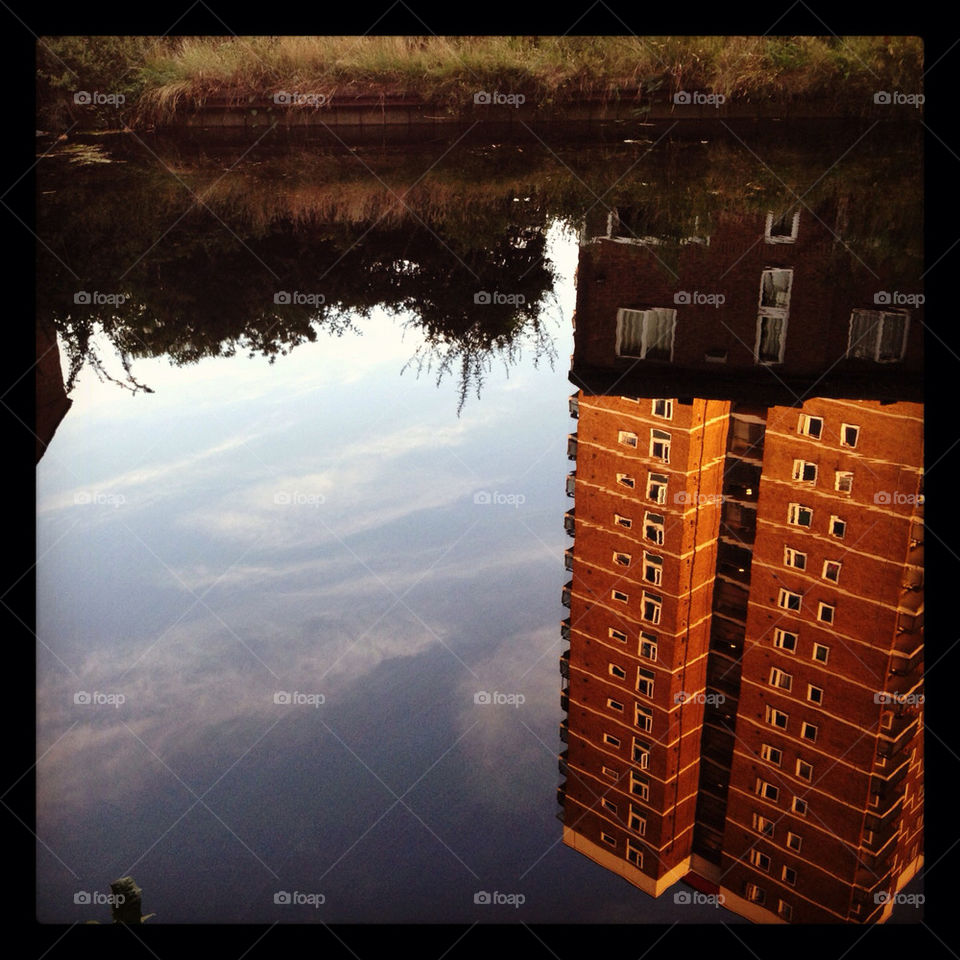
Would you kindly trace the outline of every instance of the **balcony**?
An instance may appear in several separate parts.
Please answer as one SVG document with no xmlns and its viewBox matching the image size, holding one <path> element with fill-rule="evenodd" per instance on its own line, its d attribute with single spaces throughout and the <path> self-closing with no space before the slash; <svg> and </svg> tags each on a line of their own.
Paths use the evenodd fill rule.
<svg viewBox="0 0 960 960">
<path fill-rule="evenodd" d="M 567 458 L 574 461 L 577 459 L 577 433 L 572 433 L 568 435 L 567 448 Z"/>
<path fill-rule="evenodd" d="M 575 535 L 575 512 L 573 508 L 565 513 L 564 520 L 564 527 L 568 535 L 572 537 Z"/>
<path fill-rule="evenodd" d="M 575 495 L 575 472 L 571 472 L 567 474 L 566 483 L 566 492 L 567 496 L 573 498 Z"/>
<path fill-rule="evenodd" d="M 562 677 L 569 678 L 570 654 L 570 650 L 568 649 L 562 653 L 559 662 L 559 669 Z"/>
<path fill-rule="evenodd" d="M 568 741 L 568 722 L 565 718 L 561 723 L 559 727 L 559 737 L 562 742 L 567 743 Z"/>
<path fill-rule="evenodd" d="M 561 621 L 561 638 L 569 643 L 571 636 L 571 621 L 570 616 Z"/>
<path fill-rule="evenodd" d="M 564 569 L 569 572 L 573 572 L 573 563 L 574 559 L 572 546 L 564 552 Z"/>
<path fill-rule="evenodd" d="M 568 750 L 565 750 L 558 755 L 558 766 L 560 774 L 565 777 L 568 775 L 568 764 L 567 760 L 568 756 Z"/>
<path fill-rule="evenodd" d="M 565 805 L 566 793 L 566 783 L 564 782 L 557 787 L 557 802 L 561 805 Z"/>
<path fill-rule="evenodd" d="M 569 609 L 571 604 L 572 590 L 573 581 L 571 580 L 563 586 L 561 600 L 563 605 Z"/>
<path fill-rule="evenodd" d="M 569 413 L 572 418 L 578 419 L 579 415 L 579 392 L 570 395 L 568 403 L 569 407 Z"/>
<path fill-rule="evenodd" d="M 561 709 L 564 713 L 569 711 L 569 697 L 567 693 L 561 691 L 561 696 L 560 700 L 561 704 Z"/>
</svg>

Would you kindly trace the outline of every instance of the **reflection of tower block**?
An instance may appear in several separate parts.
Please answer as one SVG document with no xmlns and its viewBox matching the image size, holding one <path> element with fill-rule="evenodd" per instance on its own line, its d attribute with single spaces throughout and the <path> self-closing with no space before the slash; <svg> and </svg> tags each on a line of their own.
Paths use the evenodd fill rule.
<svg viewBox="0 0 960 960">
<path fill-rule="evenodd" d="M 118 899 L 112 906 L 113 923 L 140 924 L 145 919 L 142 915 L 142 890 L 138 887 L 133 878 L 128 876 L 119 879 L 111 884 L 111 893 Z"/>
</svg>

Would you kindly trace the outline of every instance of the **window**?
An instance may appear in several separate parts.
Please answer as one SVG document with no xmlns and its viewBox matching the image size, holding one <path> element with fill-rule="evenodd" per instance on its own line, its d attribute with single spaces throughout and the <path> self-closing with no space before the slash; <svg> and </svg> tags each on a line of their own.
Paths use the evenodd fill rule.
<svg viewBox="0 0 960 960">
<path fill-rule="evenodd" d="M 657 660 L 658 647 L 656 637 L 648 634 L 640 633 L 639 653 L 641 657 L 655 661 Z"/>
<path fill-rule="evenodd" d="M 784 865 L 782 869 L 782 879 L 784 883 L 793 886 L 796 884 L 796 870 L 788 866 Z"/>
<path fill-rule="evenodd" d="M 841 424 L 841 445 L 846 447 L 855 448 L 858 442 L 860 427 L 848 424 Z"/>
<path fill-rule="evenodd" d="M 641 836 L 645 834 L 647 822 L 646 818 L 642 816 L 640 812 L 631 807 L 628 822 L 628 826 L 630 830 L 637 833 Z"/>
<path fill-rule="evenodd" d="M 662 584 L 663 564 L 663 557 L 644 553 L 644 566 L 643 579 L 656 585 Z"/>
<path fill-rule="evenodd" d="M 798 234 L 800 211 L 788 211 L 778 214 L 767 212 L 764 238 L 766 243 L 788 243 L 795 242 Z"/>
<path fill-rule="evenodd" d="M 613 557 L 613 561 L 615 565 L 629 566 L 631 562 L 632 557 L 628 554 L 618 552 L 614 552 Z"/>
<path fill-rule="evenodd" d="M 632 527 L 632 520 L 628 518 L 622 516 L 618 514 L 614 514 L 614 523 L 622 527 L 629 529 Z"/>
<path fill-rule="evenodd" d="M 772 838 L 774 835 L 774 822 L 771 820 L 754 812 L 752 816 L 753 828 L 754 830 L 764 835 Z"/>
<path fill-rule="evenodd" d="M 755 792 L 766 799 L 776 802 L 779 796 L 779 788 L 770 783 L 758 778 L 756 782 Z"/>
<path fill-rule="evenodd" d="M 812 742 L 816 742 L 818 731 L 818 727 L 812 723 L 804 721 L 801 727 L 801 736 L 806 739 Z"/>
<path fill-rule="evenodd" d="M 649 540 L 659 545 L 664 543 L 664 516 L 650 513 L 646 513 L 644 521 L 644 537 Z"/>
<path fill-rule="evenodd" d="M 642 850 L 628 839 L 626 842 L 626 859 L 638 868 L 642 869 L 643 863 L 643 854 Z"/>
<path fill-rule="evenodd" d="M 812 764 L 799 758 L 796 760 L 796 775 L 802 779 L 808 781 L 812 781 L 813 773 L 813 769 Z"/>
<path fill-rule="evenodd" d="M 608 633 L 611 639 L 624 643 L 627 641 L 627 636 L 625 633 L 614 628 L 609 628 Z"/>
<path fill-rule="evenodd" d="M 819 439 L 821 437 L 823 426 L 823 418 L 806 415 L 801 415 L 799 419 L 798 432 L 804 435 Z"/>
<path fill-rule="evenodd" d="M 647 488 L 646 495 L 648 499 L 657 503 L 662 504 L 666 503 L 668 479 L 665 475 L 650 473 L 647 479 Z"/>
<path fill-rule="evenodd" d="M 770 864 L 770 859 L 768 855 L 754 848 L 750 850 L 749 859 L 751 864 L 764 871 L 769 872 Z"/>
<path fill-rule="evenodd" d="M 823 689 L 812 685 L 808 683 L 807 696 L 808 701 L 821 705 L 823 701 Z"/>
<path fill-rule="evenodd" d="M 662 598 L 648 593 L 644 592 L 642 606 L 642 619 L 656 624 L 660 622 L 662 603 Z"/>
<path fill-rule="evenodd" d="M 787 832 L 787 845 L 791 850 L 799 852 L 802 845 L 802 838 L 798 835 L 792 832 Z"/>
<path fill-rule="evenodd" d="M 781 766 L 782 756 L 782 752 L 780 749 L 768 744 L 762 744 L 761 749 L 761 756 L 763 760 L 777 766 Z"/>
<path fill-rule="evenodd" d="M 618 812 L 618 806 L 610 800 L 604 797 L 605 798 L 601 798 L 601 805 L 607 810 L 616 816 Z"/>
<path fill-rule="evenodd" d="M 818 608 L 818 613 L 817 618 L 819 621 L 831 624 L 834 622 L 835 606 L 820 602 Z"/>
<path fill-rule="evenodd" d="M 639 704 L 635 705 L 635 725 L 645 732 L 652 733 L 653 721 L 653 711 L 643 707 Z"/>
<path fill-rule="evenodd" d="M 792 689 L 792 676 L 778 668 L 772 667 L 770 673 L 768 682 L 772 686 L 778 687 L 788 691 Z"/>
<path fill-rule="evenodd" d="M 621 740 L 615 736 L 605 733 L 604 733 L 603 737 L 604 743 L 615 747 L 619 748 L 621 744 Z"/>
<path fill-rule="evenodd" d="M 787 322 L 792 284 L 793 271 L 789 269 L 767 269 L 762 272 L 760 290 L 755 351 L 755 362 L 760 363 L 778 363 L 782 362 L 785 347 Z"/>
<path fill-rule="evenodd" d="M 776 709 L 769 705 L 765 706 L 765 722 L 781 729 L 786 730 L 788 725 L 788 715 L 785 713 Z"/>
<path fill-rule="evenodd" d="M 638 439 L 635 433 L 624 431 L 618 431 L 618 443 L 631 447 L 636 448 L 638 444 Z"/>
<path fill-rule="evenodd" d="M 797 459 L 793 461 L 792 479 L 810 483 L 815 483 L 817 478 L 817 463 Z"/>
<path fill-rule="evenodd" d="M 744 887 L 745 897 L 750 901 L 759 904 L 763 904 L 765 901 L 765 892 L 758 886 L 755 883 L 747 882 Z"/>
<path fill-rule="evenodd" d="M 626 673 L 625 669 L 615 664 L 611 663 L 608 666 L 608 671 L 610 675 L 618 679 L 626 679 Z"/>
<path fill-rule="evenodd" d="M 650 457 L 658 459 L 665 463 L 669 463 L 670 455 L 671 436 L 668 432 L 656 429 L 651 429 L 649 452 Z"/>
<path fill-rule="evenodd" d="M 808 805 L 805 799 L 795 796 L 792 801 L 792 808 L 793 812 L 801 816 L 807 815 Z"/>
<path fill-rule="evenodd" d="M 847 357 L 867 359 L 877 362 L 894 362 L 902 359 L 905 351 L 909 319 L 905 312 L 891 312 L 878 310 L 856 309 L 851 313 Z"/>
<path fill-rule="evenodd" d="M 614 781 L 619 780 L 619 773 L 615 770 L 607 766 L 602 766 L 601 768 L 603 775 Z"/>
<path fill-rule="evenodd" d="M 605 832 L 601 831 L 601 834 L 600 834 L 602 841 L 615 848 L 616 846 L 616 839 L 610 835 Z"/>
<path fill-rule="evenodd" d="M 608 698 L 606 702 L 608 708 L 612 709 L 619 712 L 623 712 L 624 707 L 622 703 L 613 699 Z"/>
<path fill-rule="evenodd" d="M 828 560 L 824 562 L 822 572 L 822 578 L 837 584 L 842 564 L 838 561 L 830 561 Z"/>
<path fill-rule="evenodd" d="M 778 606 L 782 608 L 797 611 L 801 609 L 802 596 L 785 589 L 781 588 L 778 595 Z"/>
<path fill-rule="evenodd" d="M 796 650 L 798 635 L 792 632 L 786 631 L 780 628 L 774 628 L 773 640 L 774 646 L 793 654 Z"/>
<path fill-rule="evenodd" d="M 642 777 L 631 771 L 630 776 L 630 792 L 645 801 L 649 799 L 649 782 L 646 778 Z"/>
<path fill-rule="evenodd" d="M 673 399 L 652 399 L 652 414 L 663 419 L 672 419 L 673 409 Z"/>
<path fill-rule="evenodd" d="M 642 742 L 634 738 L 633 743 L 633 762 L 639 765 L 641 769 L 647 769 L 649 764 L 650 749 L 648 744 Z"/>
<path fill-rule="evenodd" d="M 617 314 L 616 352 L 618 356 L 654 360 L 672 360 L 674 338 L 676 323 L 676 309 L 656 308 L 641 310 L 621 308 Z"/>
<path fill-rule="evenodd" d="M 792 919 L 793 913 L 793 907 L 782 899 L 778 899 L 778 915 L 783 919 L 788 922 Z"/>
<path fill-rule="evenodd" d="M 788 524 L 809 527 L 810 527 L 812 522 L 812 508 L 801 505 L 797 503 L 790 503 L 788 509 Z"/>
<path fill-rule="evenodd" d="M 621 591 L 616 590 L 612 590 L 611 594 L 611 598 L 618 601 L 623 602 L 629 602 L 629 595 Z"/>
<path fill-rule="evenodd" d="M 638 692 L 647 697 L 652 698 L 654 691 L 654 680 L 655 676 L 653 672 L 638 667 L 637 676 L 637 683 L 636 688 Z"/>
<path fill-rule="evenodd" d="M 784 546 L 784 565 L 796 568 L 802 570 L 806 570 L 806 554 L 800 552 L 792 548 Z"/>
<path fill-rule="evenodd" d="M 635 488 L 635 480 L 632 476 L 618 473 L 616 476 L 618 485 L 619 484 L 632 489 Z"/>
<path fill-rule="evenodd" d="M 835 488 L 838 492 L 849 493 L 852 491 L 853 473 L 848 471 L 835 471 Z"/>
<path fill-rule="evenodd" d="M 845 521 L 836 516 L 831 516 L 830 520 L 829 531 L 831 535 L 841 539 L 844 537 L 846 524 Z"/>
</svg>

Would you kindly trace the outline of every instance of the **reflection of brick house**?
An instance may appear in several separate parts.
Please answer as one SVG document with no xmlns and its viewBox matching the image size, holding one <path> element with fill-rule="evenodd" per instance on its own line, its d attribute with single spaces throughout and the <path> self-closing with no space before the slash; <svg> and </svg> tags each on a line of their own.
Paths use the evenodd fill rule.
<svg viewBox="0 0 960 960">
<path fill-rule="evenodd" d="M 804 208 L 781 217 L 719 215 L 714 234 L 665 241 L 636 233 L 640 229 L 626 214 L 586 225 L 579 260 L 574 380 L 590 392 L 630 393 L 636 388 L 651 395 L 661 383 L 663 393 L 720 398 L 731 396 L 731 384 L 737 384 L 738 396 L 766 403 L 786 402 L 807 395 L 902 399 L 921 399 L 923 305 L 918 290 L 885 290 L 874 268 L 836 239 L 835 229 Z"/>
<path fill-rule="evenodd" d="M 570 646 L 561 659 L 564 749 L 561 758 L 564 842 L 656 897 L 684 875 L 703 891 L 722 894 L 727 908 L 759 922 L 879 922 L 890 916 L 889 893 L 901 890 L 922 865 L 922 618 L 923 614 L 922 405 L 818 398 L 794 407 L 749 405 L 740 401 L 634 399 L 577 392 L 570 404 L 579 421 L 567 447 L 576 467 L 566 486 L 575 503 L 565 524 L 575 540 L 565 559 L 572 576 L 562 597 L 571 612 L 561 629 Z"/>
</svg>

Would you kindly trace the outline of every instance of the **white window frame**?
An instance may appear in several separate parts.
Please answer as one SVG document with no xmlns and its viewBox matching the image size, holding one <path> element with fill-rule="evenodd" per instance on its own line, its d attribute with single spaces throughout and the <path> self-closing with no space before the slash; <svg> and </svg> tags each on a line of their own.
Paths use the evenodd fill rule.
<svg viewBox="0 0 960 960">
<path fill-rule="evenodd" d="M 601 797 L 601 805 L 615 816 L 619 815 L 618 814 L 618 808 L 616 804 L 612 801 L 605 797 Z"/>
<path fill-rule="evenodd" d="M 819 730 L 818 726 L 808 721 L 803 721 L 801 725 L 801 738 L 809 742 L 814 743 L 817 741 Z M 812 729 L 813 735 L 812 739 L 806 734 Z"/>
<path fill-rule="evenodd" d="M 667 500 L 667 493 L 669 478 L 667 475 L 658 474 L 650 472 L 647 477 L 646 498 L 651 501 L 661 505 L 666 504 Z"/>
<path fill-rule="evenodd" d="M 649 446 L 649 456 L 660 462 L 669 464 L 672 441 L 672 436 L 669 432 L 656 428 L 651 428 Z M 659 446 L 662 448 L 660 454 L 654 451 Z"/>
<path fill-rule="evenodd" d="M 641 613 L 641 618 L 643 621 L 655 624 L 659 624 L 662 616 L 662 597 L 647 593 L 645 590 L 642 594 Z M 651 616 L 647 617 L 647 602 L 653 604 Z"/>
<path fill-rule="evenodd" d="M 788 831 L 786 841 L 786 846 L 791 850 L 795 852 L 800 852 L 802 845 L 802 837 L 792 831 Z"/>
<path fill-rule="evenodd" d="M 811 783 L 813 779 L 813 764 L 798 757 L 796 761 L 795 770 L 795 775 L 799 778 Z M 809 768 L 809 776 L 805 776 L 802 771 L 804 767 Z"/>
<path fill-rule="evenodd" d="M 901 361 L 905 355 L 910 319 L 908 311 L 869 309 L 852 309 L 849 324 L 846 358 L 869 359 L 878 363 L 891 363 Z M 894 321 L 903 322 L 903 329 L 899 349 L 895 357 L 881 357 L 880 352 L 883 336 L 884 324 Z M 871 319 L 875 324 L 875 333 L 872 344 L 865 337 L 862 346 L 856 347 L 854 343 L 854 331 L 862 314 L 872 314 Z"/>
<path fill-rule="evenodd" d="M 639 644 L 638 649 L 640 657 L 646 659 L 656 662 L 658 658 L 658 640 L 641 632 L 639 638 Z"/>
<path fill-rule="evenodd" d="M 658 555 L 652 554 L 645 551 L 643 561 L 643 580 L 654 585 L 661 586 L 663 579 L 663 557 Z M 652 578 L 647 575 L 652 572 L 654 577 Z"/>
<path fill-rule="evenodd" d="M 774 803 L 778 802 L 779 796 L 779 787 L 761 778 L 757 778 L 755 788 L 755 793 L 762 798 Z"/>
<path fill-rule="evenodd" d="M 812 461 L 808 461 L 801 459 L 794 459 L 792 470 L 792 479 L 801 482 L 815 484 L 817 480 L 818 472 L 818 464 Z M 813 475 L 809 478 L 805 476 L 809 468 L 812 468 Z"/>
<path fill-rule="evenodd" d="M 651 415 L 667 420 L 672 420 L 673 416 L 673 399 L 656 398 L 651 400 Z M 658 404 L 662 404 L 664 412 L 658 412 Z"/>
<path fill-rule="evenodd" d="M 619 780 L 620 777 L 619 772 L 612 768 L 605 765 L 601 765 L 601 771 L 603 775 L 615 782 Z"/>
<path fill-rule="evenodd" d="M 613 735 L 607 733 L 603 733 L 603 739 L 605 744 L 618 748 L 621 746 L 621 740 Z"/>
<path fill-rule="evenodd" d="M 643 869 L 643 850 L 636 845 L 628 838 L 626 841 L 626 859 L 638 869 Z"/>
<path fill-rule="evenodd" d="M 648 540 L 659 546 L 663 546 L 665 535 L 665 516 L 649 512 L 645 512 L 644 519 L 644 539 Z M 648 529 L 652 529 L 656 532 L 657 536 L 651 537 L 648 534 Z"/>
<path fill-rule="evenodd" d="M 653 672 L 640 667 L 637 667 L 637 673 L 636 690 L 644 696 L 648 698 L 652 699 L 654 695 L 655 681 L 655 676 Z"/>
<path fill-rule="evenodd" d="M 611 698 L 607 698 L 606 704 L 608 708 L 620 713 L 622 713 L 624 709 L 624 704 Z"/>
<path fill-rule="evenodd" d="M 811 657 L 813 661 L 818 663 L 827 664 L 829 659 L 830 648 L 824 644 L 814 642 L 811 653 Z M 818 649 L 823 649 L 826 653 L 825 657 L 821 659 L 817 657 L 817 653 Z"/>
<path fill-rule="evenodd" d="M 640 769 L 649 769 L 650 748 L 649 745 L 640 741 L 634 736 L 632 744 L 632 760 L 639 765 Z"/>
<path fill-rule="evenodd" d="M 615 566 L 620 566 L 629 567 L 632 561 L 632 555 L 618 551 L 614 551 L 612 557 L 612 561 Z"/>
<path fill-rule="evenodd" d="M 830 582 L 835 583 L 839 583 L 839 576 L 842 569 L 842 562 L 833 560 L 825 560 L 822 569 L 821 578 Z M 836 568 L 836 576 L 830 577 L 827 572 L 831 566 Z"/>
<path fill-rule="evenodd" d="M 768 680 L 768 684 L 776 688 L 790 692 L 792 689 L 793 676 L 787 673 L 778 667 L 773 666 L 770 670 Z"/>
<path fill-rule="evenodd" d="M 620 430 L 618 433 L 618 443 L 635 449 L 638 445 L 638 437 L 636 433 Z"/>
<path fill-rule="evenodd" d="M 846 423 L 841 423 L 840 434 L 840 446 L 855 450 L 859 442 L 860 426 Z M 848 429 L 856 431 L 853 444 L 851 444 L 846 442 L 846 433 Z"/>
<path fill-rule="evenodd" d="M 649 779 L 640 776 L 631 770 L 630 773 L 630 794 L 640 797 L 640 800 L 649 801 Z"/>
<path fill-rule="evenodd" d="M 796 869 L 787 865 L 783 865 L 781 876 L 781 880 L 786 884 L 792 886 L 796 886 L 797 873 Z M 792 874 L 792 879 L 790 878 L 790 874 Z"/>
<path fill-rule="evenodd" d="M 821 622 L 826 623 L 832 626 L 835 622 L 835 616 L 836 608 L 835 604 L 830 604 L 820 601 L 818 605 L 817 620 Z M 827 611 L 830 611 L 827 617 Z"/>
<path fill-rule="evenodd" d="M 609 675 L 622 680 L 626 680 L 626 669 L 614 663 L 608 663 L 608 671 Z"/>
<path fill-rule="evenodd" d="M 801 570 L 806 570 L 807 554 L 801 552 L 792 547 L 784 546 L 784 554 L 783 565 Z"/>
<path fill-rule="evenodd" d="M 794 656 L 799 641 L 799 637 L 797 633 L 793 631 L 783 630 L 782 628 L 776 627 L 774 631 L 773 643 L 775 647 L 788 653 Z M 793 637 L 793 646 L 788 646 L 784 645 L 784 641 L 786 637 Z"/>
<path fill-rule="evenodd" d="M 617 845 L 616 838 L 602 830 L 601 829 L 600 834 L 601 840 L 615 849 Z"/>
<path fill-rule="evenodd" d="M 777 729 L 787 731 L 789 723 L 789 715 L 783 711 L 776 708 L 769 704 L 765 704 L 764 718 L 765 722 Z M 778 718 L 783 718 L 783 724 L 778 722 Z"/>
<path fill-rule="evenodd" d="M 631 806 L 628 818 L 628 829 L 641 836 L 645 836 L 647 825 L 647 819 L 642 813 Z"/>
<path fill-rule="evenodd" d="M 616 476 L 616 480 L 618 484 L 631 489 L 635 489 L 636 483 L 635 478 L 631 475 L 619 473 Z"/>
<path fill-rule="evenodd" d="M 758 308 L 754 358 L 755 363 L 765 365 L 779 364 L 783 362 L 788 330 L 789 307 L 793 280 L 793 268 L 770 267 L 762 270 L 758 304 Z M 788 280 L 785 302 L 774 305 L 763 305 L 764 278 L 769 274 L 787 274 Z M 768 324 L 777 324 L 779 328 L 778 340 L 779 344 L 776 359 L 761 359 L 764 321 Z"/>
<path fill-rule="evenodd" d="M 835 471 L 835 491 L 847 494 L 852 493 L 852 487 L 854 475 L 852 471 L 838 471 Z"/>
<path fill-rule="evenodd" d="M 653 730 L 653 711 L 644 707 L 640 704 L 636 702 L 635 707 L 635 718 L 634 725 L 643 731 L 652 734 Z"/>
<path fill-rule="evenodd" d="M 752 866 L 759 870 L 769 873 L 771 864 L 771 857 L 754 847 L 749 852 L 749 860 Z"/>
<path fill-rule="evenodd" d="M 802 435 L 811 437 L 815 439 L 822 439 L 823 435 L 824 419 L 823 417 L 806 414 L 801 414 L 799 419 L 797 431 Z M 810 430 L 813 421 L 818 421 L 820 425 L 819 431 L 813 434 Z"/>
<path fill-rule="evenodd" d="M 611 599 L 619 602 L 628 603 L 629 601 L 629 595 L 621 591 L 612 588 L 611 593 Z"/>
<path fill-rule="evenodd" d="M 672 362 L 674 353 L 677 321 L 677 310 L 672 308 L 635 309 L 627 308 L 619 308 L 617 312 L 616 343 L 616 356 L 636 359 L 660 359 L 664 362 Z M 666 314 L 665 320 L 669 325 L 670 357 L 665 361 L 660 358 L 648 357 L 652 344 L 652 340 L 650 327 L 657 319 L 652 309 L 664 310 Z M 623 352 L 625 348 L 624 323 L 629 319 L 636 321 L 638 318 L 641 325 L 641 343 L 639 354 L 635 352 L 629 353 Z"/>
<path fill-rule="evenodd" d="M 824 689 L 808 683 L 807 690 L 807 700 L 819 706 L 822 706 L 823 700 Z M 819 694 L 819 699 L 815 698 L 812 693 L 816 690 Z"/>
<path fill-rule="evenodd" d="M 836 537 L 838 539 L 844 539 L 846 530 L 846 521 L 837 515 L 831 515 L 828 529 L 829 535 Z M 837 523 L 844 525 L 842 533 L 837 533 L 835 529 Z"/>
<path fill-rule="evenodd" d="M 752 881 L 746 883 L 744 888 L 745 898 L 750 902 L 760 904 L 765 903 L 765 891 Z"/>
<path fill-rule="evenodd" d="M 798 208 L 792 215 L 791 231 L 790 235 L 772 235 L 771 231 L 774 224 L 774 212 L 769 210 L 767 214 L 764 231 L 764 239 L 766 243 L 775 244 L 792 243 L 796 242 L 798 236 L 800 217 L 800 211 Z M 779 220 L 783 218 L 776 218 Z"/>
<path fill-rule="evenodd" d="M 782 766 L 782 749 L 769 744 L 763 743 L 761 746 L 761 759 L 778 767 Z"/>
<path fill-rule="evenodd" d="M 614 524 L 627 529 L 632 529 L 632 519 L 623 516 L 615 513 L 614 516 Z"/>
<path fill-rule="evenodd" d="M 608 636 L 615 641 L 622 643 L 627 643 L 628 638 L 626 633 L 610 626 L 608 629 Z"/>
<path fill-rule="evenodd" d="M 792 502 L 788 504 L 788 515 L 787 520 L 788 524 L 801 527 L 809 530 L 812 526 L 812 522 L 814 513 L 813 508 L 796 502 Z M 801 523 L 802 512 L 808 513 L 808 523 Z"/>
<path fill-rule="evenodd" d="M 775 835 L 775 821 L 756 812 L 752 813 L 752 829 L 763 836 L 773 839 Z"/>
<path fill-rule="evenodd" d="M 802 608 L 802 602 L 803 598 L 801 594 L 789 590 L 785 588 L 780 588 L 778 595 L 777 605 L 782 609 L 788 610 L 794 612 L 799 612 Z M 791 603 L 793 598 L 796 598 L 797 603 L 794 607 Z"/>
<path fill-rule="evenodd" d="M 808 802 L 805 798 L 794 796 L 792 800 L 791 811 L 799 816 L 806 816 L 808 812 Z M 798 809 L 798 805 L 802 805 L 803 809 Z"/>
</svg>

